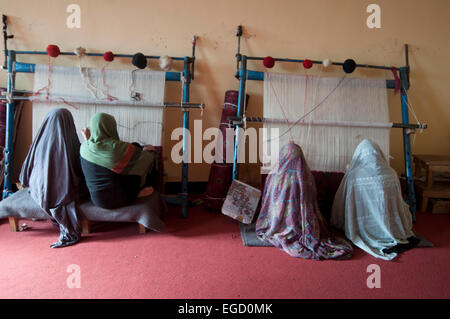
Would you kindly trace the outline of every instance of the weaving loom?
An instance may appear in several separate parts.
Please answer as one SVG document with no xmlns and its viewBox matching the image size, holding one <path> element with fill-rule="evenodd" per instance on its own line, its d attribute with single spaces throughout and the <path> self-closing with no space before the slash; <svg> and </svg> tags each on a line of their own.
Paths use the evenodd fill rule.
<svg viewBox="0 0 450 319">
<path fill-rule="evenodd" d="M 346 164 L 350 162 L 356 146 L 364 138 L 371 138 L 379 144 L 386 156 L 389 154 L 389 128 L 403 128 L 404 155 L 407 184 L 407 202 L 415 218 L 416 204 L 411 162 L 410 135 L 416 129 L 426 128 L 427 124 L 409 124 L 407 90 L 409 86 L 409 73 L 408 46 L 405 45 L 406 66 L 398 68 L 384 66 L 356 64 L 352 59 L 353 69 L 357 67 L 399 71 L 400 79 L 395 75 L 395 80 L 340 78 L 329 78 L 313 76 L 291 75 L 253 71 L 247 69 L 247 60 L 263 61 L 265 66 L 271 68 L 276 61 L 284 62 L 303 63 L 304 68 L 309 68 L 314 64 L 326 64 L 322 61 L 248 56 L 240 54 L 240 39 L 242 35 L 242 26 L 238 26 L 237 35 L 238 39 L 237 66 L 236 77 L 239 81 L 238 117 L 231 119 L 236 129 L 233 169 L 233 180 L 239 177 L 238 155 L 241 145 L 244 121 L 264 122 L 264 128 L 279 127 L 279 136 L 273 136 L 266 134 L 263 138 L 263 153 L 268 154 L 263 160 L 262 174 L 267 174 L 278 155 L 277 150 L 270 149 L 272 141 L 279 140 L 279 149 L 290 140 L 296 141 L 303 149 L 309 165 L 312 170 L 327 172 L 344 172 Z M 264 118 L 244 117 L 246 80 L 264 81 Z M 388 122 L 388 114 L 386 89 L 400 89 L 401 95 L 402 123 Z M 346 71 L 346 63 L 328 61 L 327 65 L 343 65 L 345 73 L 352 73 Z"/>
<path fill-rule="evenodd" d="M 159 71 L 133 70 L 117 70 L 83 69 L 83 73 L 76 67 L 47 66 L 37 64 L 35 68 L 34 85 L 34 92 L 40 91 L 50 83 L 48 96 L 44 93 L 33 97 L 33 137 L 34 137 L 44 118 L 50 109 L 63 107 L 68 109 L 73 113 L 76 127 L 78 132 L 83 128 L 88 126 L 90 118 L 98 112 L 104 112 L 114 116 L 118 124 L 118 132 L 122 140 L 132 143 L 137 142 L 143 145 L 149 144 L 155 146 L 162 146 L 162 134 L 165 73 Z M 134 82 L 134 90 L 140 93 L 141 97 L 140 101 L 130 101 L 130 88 Z M 97 92 L 91 92 L 86 86 L 82 74 L 87 74 L 86 79 Z M 109 97 L 114 97 L 114 101 L 108 101 L 104 96 L 107 88 Z M 70 105 L 58 101 L 63 99 L 70 99 Z"/>
<path fill-rule="evenodd" d="M 11 176 L 11 164 L 13 157 L 13 146 L 15 101 L 22 100 L 33 101 L 33 137 L 45 114 L 52 108 L 61 107 L 69 109 L 74 115 L 77 130 L 88 126 L 89 118 L 97 112 L 106 112 L 116 117 L 121 138 L 126 141 L 157 146 L 162 145 L 163 123 L 163 107 L 179 107 L 182 113 L 183 131 L 183 154 L 188 153 L 189 108 L 203 108 L 203 104 L 189 103 L 190 84 L 194 77 L 194 69 L 196 37 L 192 38 L 192 56 L 176 57 L 141 55 L 143 59 L 160 59 L 165 61 L 164 71 L 128 70 L 91 69 L 76 67 L 64 67 L 16 62 L 17 55 L 49 55 L 55 57 L 48 51 L 26 51 L 8 50 L 7 43 L 14 36 L 7 33 L 7 17 L 3 15 L 3 39 L 5 60 L 2 68 L 8 71 L 7 91 L 1 98 L 7 101 L 6 127 L 3 198 L 7 198 L 13 191 Z M 181 206 L 181 215 L 187 218 L 188 198 L 188 164 L 183 155 L 181 178 L 181 190 L 179 196 L 166 200 L 170 203 Z M 164 103 L 164 87 L 166 81 L 182 82 L 182 103 Z M 19 91 L 28 94 L 28 96 L 19 95 L 15 87 L 16 73 L 35 73 L 34 92 Z M 105 53 L 83 53 L 84 56 L 103 57 L 108 62 L 114 57 L 121 58 L 135 58 L 130 54 L 113 54 L 109 51 Z M 170 72 L 166 70 L 168 59 L 183 62 L 183 72 Z M 57 55 L 78 55 L 80 47 L 73 52 L 60 52 L 58 47 Z"/>
<path fill-rule="evenodd" d="M 385 155 L 389 153 L 389 129 L 381 127 L 372 127 L 370 123 L 387 123 L 389 118 L 385 80 L 367 79 L 346 79 L 272 73 L 267 72 L 264 76 L 264 118 L 274 120 L 264 122 L 265 133 L 270 133 L 270 129 L 274 127 L 279 128 L 279 136 L 274 137 L 269 134 L 263 137 L 263 154 L 268 154 L 267 158 L 263 160 L 263 172 L 276 163 L 280 148 L 292 140 L 301 145 L 311 170 L 330 172 L 343 172 L 346 166 L 351 160 L 355 148 L 363 138 L 369 137 L 379 144 Z M 313 107 L 317 105 L 324 97 L 336 87 L 338 87 L 322 104 L 317 110 L 311 112 Z M 287 122 L 283 121 L 283 116 L 289 119 L 297 119 L 311 111 L 309 116 L 298 123 L 293 120 Z M 278 148 L 274 149 L 270 144 L 274 142 L 278 142 Z M 350 123 L 359 123 L 359 126 L 349 126 Z"/>
</svg>

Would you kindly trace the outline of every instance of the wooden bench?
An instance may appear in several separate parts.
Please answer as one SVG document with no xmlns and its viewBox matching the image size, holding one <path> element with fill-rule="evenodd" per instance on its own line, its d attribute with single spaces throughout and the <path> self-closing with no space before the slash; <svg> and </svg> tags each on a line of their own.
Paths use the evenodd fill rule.
<svg viewBox="0 0 450 319">
<path fill-rule="evenodd" d="M 439 181 L 435 180 L 435 173 L 450 173 L 450 156 L 442 155 L 413 155 L 415 167 L 415 184 L 417 192 L 421 197 L 421 211 L 426 213 L 428 206 L 428 202 L 429 198 L 433 198 L 450 199 L 450 181 Z"/>
</svg>

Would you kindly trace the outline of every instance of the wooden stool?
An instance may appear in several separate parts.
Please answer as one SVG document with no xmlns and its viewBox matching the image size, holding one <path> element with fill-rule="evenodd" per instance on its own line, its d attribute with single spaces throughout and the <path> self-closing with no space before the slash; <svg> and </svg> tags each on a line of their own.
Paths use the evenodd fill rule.
<svg viewBox="0 0 450 319">
<path fill-rule="evenodd" d="M 446 198 L 450 199 L 450 182 L 442 181 L 434 181 L 434 173 L 438 172 L 443 173 L 450 173 L 450 156 L 440 155 L 413 155 L 415 166 L 415 184 L 417 191 L 422 197 L 421 211 L 426 212 L 428 205 L 428 198 Z M 425 174 L 425 181 L 418 180 Z"/>
</svg>

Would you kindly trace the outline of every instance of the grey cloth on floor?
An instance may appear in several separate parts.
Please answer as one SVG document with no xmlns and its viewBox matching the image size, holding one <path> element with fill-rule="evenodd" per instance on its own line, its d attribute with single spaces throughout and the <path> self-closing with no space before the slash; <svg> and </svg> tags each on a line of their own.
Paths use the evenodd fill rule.
<svg viewBox="0 0 450 319">
<path fill-rule="evenodd" d="M 80 162 L 80 144 L 72 115 L 67 109 L 54 109 L 49 112 L 42 123 L 32 143 L 22 167 L 19 179 L 23 187 L 28 187 L 30 195 L 37 205 L 54 219 L 58 223 L 60 230 L 59 240 L 50 247 L 62 247 L 76 243 L 80 239 L 81 227 L 78 220 L 77 203 L 79 199 L 79 195 L 83 193 L 84 179 Z"/>
<path fill-rule="evenodd" d="M 253 247 L 274 247 L 269 243 L 267 243 L 259 239 L 256 234 L 255 229 L 256 223 L 248 224 L 239 223 L 241 237 L 244 246 Z M 434 247 L 434 245 L 423 237 L 422 235 L 413 230 L 415 237 L 420 240 L 416 247 L 421 248 Z"/>
<path fill-rule="evenodd" d="M 239 223 L 241 238 L 243 242 L 244 246 L 266 247 L 273 247 L 273 245 L 269 243 L 263 241 L 258 238 L 255 231 L 256 223 L 255 221 L 255 223 L 247 224 Z"/>
<path fill-rule="evenodd" d="M 78 209 L 80 216 L 90 221 L 132 222 L 136 222 L 151 230 L 161 232 L 164 230 L 164 224 L 161 218 L 166 208 L 163 200 L 158 192 L 154 192 L 153 194 L 147 197 L 140 198 L 132 205 L 110 210 L 97 207 L 90 201 L 86 201 L 79 205 Z M 0 202 L 0 218 L 12 217 L 29 219 L 33 218 L 38 219 L 51 219 L 51 216 L 46 213 L 31 197 L 26 188 L 19 191 Z"/>
</svg>

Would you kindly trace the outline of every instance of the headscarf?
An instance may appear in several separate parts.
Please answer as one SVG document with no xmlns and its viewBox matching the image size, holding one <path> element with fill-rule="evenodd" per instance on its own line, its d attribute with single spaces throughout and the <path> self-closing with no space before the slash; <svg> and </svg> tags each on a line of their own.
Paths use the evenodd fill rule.
<svg viewBox="0 0 450 319">
<path fill-rule="evenodd" d="M 302 150 L 297 144 L 291 142 L 283 147 L 280 152 L 279 161 L 276 168 L 267 178 L 263 194 L 261 209 L 256 225 L 257 236 L 262 240 L 268 242 L 292 256 L 309 259 L 318 259 L 347 258 L 351 256 L 352 250 L 351 245 L 343 239 L 331 236 L 326 223 L 318 207 L 317 196 L 314 179 L 305 160 Z"/>
<path fill-rule="evenodd" d="M 113 116 L 105 113 L 97 113 L 91 118 L 89 127 L 90 131 L 90 136 L 88 140 L 82 143 L 80 151 L 81 157 L 90 162 L 109 169 L 118 174 L 129 175 L 137 175 L 141 177 L 141 185 L 145 182 L 145 178 L 152 168 L 157 154 L 153 152 L 142 151 L 142 149 L 130 143 L 124 142 L 119 139 L 116 122 Z"/>
<path fill-rule="evenodd" d="M 48 113 L 37 133 L 30 148 L 22 167 L 19 179 L 23 187 L 28 187 L 31 198 L 59 224 L 60 232 L 59 241 L 50 247 L 63 247 L 77 242 L 81 236 L 77 210 L 77 202 L 86 192 L 79 154 L 80 144 L 71 112 L 65 109 L 54 109 Z"/>
<path fill-rule="evenodd" d="M 408 243 L 407 239 L 413 236 L 412 227 L 412 218 L 408 205 L 403 201 L 399 180 L 396 173 L 389 165 L 383 153 L 377 144 L 366 139 L 359 144 L 354 153 L 352 160 L 336 194 L 333 205 L 331 220 L 332 225 L 344 230 L 347 237 L 357 246 L 376 257 L 387 260 L 391 260 L 398 255 L 394 252 L 387 254 L 388 249 L 400 244 Z"/>
</svg>

